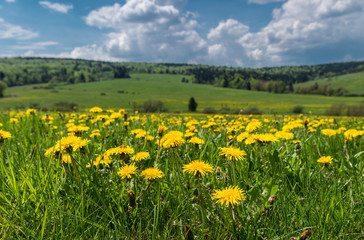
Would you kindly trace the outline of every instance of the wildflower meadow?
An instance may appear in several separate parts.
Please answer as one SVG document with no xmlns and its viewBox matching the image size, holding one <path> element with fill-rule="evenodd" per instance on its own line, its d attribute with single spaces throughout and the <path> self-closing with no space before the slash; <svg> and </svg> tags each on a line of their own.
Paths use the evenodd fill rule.
<svg viewBox="0 0 364 240">
<path fill-rule="evenodd" d="M 364 152 L 363 148 L 364 118 L 303 115 L 224 115 L 180 114 L 145 114 L 127 112 L 123 109 L 114 110 L 95 107 L 83 112 L 62 113 L 54 112 L 39 112 L 34 109 L 18 112 L 0 112 L 0 237 L 6 239 L 359 239 L 364 237 Z"/>
</svg>

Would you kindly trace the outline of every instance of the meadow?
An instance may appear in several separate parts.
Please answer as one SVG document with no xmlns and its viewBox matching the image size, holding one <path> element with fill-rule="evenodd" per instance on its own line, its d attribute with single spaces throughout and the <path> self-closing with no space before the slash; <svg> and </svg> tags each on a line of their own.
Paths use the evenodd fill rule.
<svg viewBox="0 0 364 240">
<path fill-rule="evenodd" d="M 306 239 L 359 239 L 364 237 L 364 180 L 363 142 L 364 128 L 364 119 L 351 117 L 325 117 L 308 114 L 304 115 L 214 115 L 192 114 L 145 114 L 94 107 L 85 111 L 76 111 L 72 113 L 39 112 L 34 109 L 23 111 L 1 111 L 0 119 L 0 237 L 6 239 Z M 153 91 L 146 86 L 142 88 L 135 83 L 135 95 Z M 119 80 L 112 83 L 127 91 L 134 91 Z M 69 97 L 82 90 L 85 85 L 74 85 Z M 107 91 L 94 82 L 93 91 Z"/>
<path fill-rule="evenodd" d="M 320 78 L 316 80 L 310 81 L 303 83 L 295 84 L 295 88 L 302 86 L 311 86 L 316 83 L 319 85 L 331 85 L 334 89 L 341 88 L 345 88 L 348 92 L 348 94 L 351 94 L 364 95 L 364 72 L 359 72 L 355 73 L 345 74 L 343 75 L 330 77 L 328 78 Z"/>
<path fill-rule="evenodd" d="M 190 79 L 189 83 L 180 82 L 183 77 L 189 78 L 188 76 L 180 75 L 156 74 L 131 74 L 131 78 L 111 80 L 96 82 L 62 85 L 57 85 L 47 90 L 48 84 L 40 84 L 11 87 L 5 90 L 5 98 L 0 99 L 0 110 L 10 109 L 25 108 L 35 105 L 41 108 L 51 109 L 58 102 L 71 102 L 77 104 L 79 109 L 84 109 L 99 106 L 105 108 L 123 108 L 129 110 L 133 110 L 133 103 L 140 104 L 151 99 L 162 101 L 166 107 L 170 112 L 188 112 L 188 102 L 191 97 L 195 98 L 198 104 L 197 112 L 201 112 L 207 108 L 213 108 L 217 110 L 223 108 L 238 109 L 245 109 L 256 107 L 264 113 L 290 113 L 295 106 L 299 105 L 304 106 L 304 113 L 322 114 L 332 105 L 338 105 L 342 104 L 353 105 L 358 105 L 364 102 L 364 97 L 331 97 L 316 95 L 276 94 L 266 92 L 252 91 L 224 88 L 220 88 L 209 85 L 201 84 L 192 84 Z"/>
</svg>

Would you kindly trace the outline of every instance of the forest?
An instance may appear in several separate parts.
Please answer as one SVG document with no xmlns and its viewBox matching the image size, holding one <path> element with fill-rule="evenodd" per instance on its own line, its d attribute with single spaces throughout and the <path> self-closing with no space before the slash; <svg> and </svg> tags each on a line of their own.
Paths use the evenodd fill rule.
<svg viewBox="0 0 364 240">
<path fill-rule="evenodd" d="M 364 61 L 358 61 L 313 65 L 248 68 L 172 63 L 121 62 L 111 62 L 75 59 L 38 58 L 38 57 L 17 57 L 13 58 L 0 58 L 0 81 L 4 83 L 9 87 L 40 83 L 49 83 L 50 87 L 55 84 L 62 83 L 71 84 L 107 80 L 115 78 L 128 78 L 130 73 L 167 74 L 179 74 L 191 77 L 193 83 L 200 84 L 210 84 L 218 87 L 250 90 L 257 91 L 264 91 L 276 93 L 318 94 L 332 96 L 344 96 L 348 93 L 344 87 L 334 88 L 329 84 L 320 86 L 316 84 L 311 85 L 294 89 L 293 84 L 306 82 L 320 78 L 330 78 L 346 74 L 360 72 L 364 71 Z M 188 81 L 183 77 L 182 82 Z"/>
</svg>

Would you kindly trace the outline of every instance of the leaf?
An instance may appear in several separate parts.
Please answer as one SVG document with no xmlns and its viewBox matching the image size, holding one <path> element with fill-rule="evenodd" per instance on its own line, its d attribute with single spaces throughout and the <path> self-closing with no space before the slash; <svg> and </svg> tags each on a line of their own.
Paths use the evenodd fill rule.
<svg viewBox="0 0 364 240">
<path fill-rule="evenodd" d="M 273 185 L 271 189 L 270 196 L 274 195 L 278 192 L 279 186 L 277 185 Z"/>
<path fill-rule="evenodd" d="M 356 158 L 358 158 L 362 153 L 363 155 L 364 151 L 360 151 L 362 152 L 359 152 L 353 156 Z"/>
</svg>

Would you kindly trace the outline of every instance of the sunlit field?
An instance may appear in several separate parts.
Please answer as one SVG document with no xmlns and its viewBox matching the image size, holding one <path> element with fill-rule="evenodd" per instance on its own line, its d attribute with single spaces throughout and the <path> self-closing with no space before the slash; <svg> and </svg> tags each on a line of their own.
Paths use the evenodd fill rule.
<svg viewBox="0 0 364 240">
<path fill-rule="evenodd" d="M 148 115 L 117 110 L 107 110 L 95 107 L 84 112 L 62 113 L 42 113 L 30 108 L 25 112 L 0 112 L 0 237 L 6 239 L 306 239 L 359 239 L 364 237 L 364 161 L 363 139 L 364 127 L 363 118 L 343 117 L 320 117 L 312 115 L 194 115 L 164 114 Z"/>
</svg>

